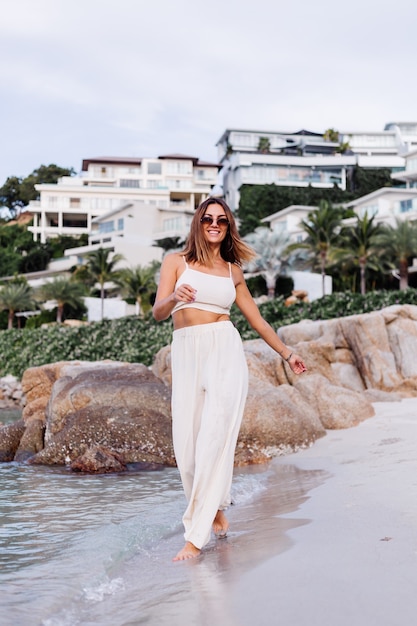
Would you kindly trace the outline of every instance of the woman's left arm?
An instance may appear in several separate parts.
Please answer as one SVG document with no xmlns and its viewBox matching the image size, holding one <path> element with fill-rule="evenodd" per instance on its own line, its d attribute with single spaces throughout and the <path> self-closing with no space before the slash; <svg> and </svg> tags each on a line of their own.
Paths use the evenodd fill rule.
<svg viewBox="0 0 417 626">
<path fill-rule="evenodd" d="M 246 284 L 241 268 L 233 265 L 233 274 L 235 282 L 236 292 L 236 304 L 251 326 L 269 346 L 277 352 L 289 365 L 292 371 L 297 374 L 303 373 L 307 369 L 301 357 L 294 353 L 284 344 L 270 324 L 262 317 L 258 308 Z"/>
</svg>

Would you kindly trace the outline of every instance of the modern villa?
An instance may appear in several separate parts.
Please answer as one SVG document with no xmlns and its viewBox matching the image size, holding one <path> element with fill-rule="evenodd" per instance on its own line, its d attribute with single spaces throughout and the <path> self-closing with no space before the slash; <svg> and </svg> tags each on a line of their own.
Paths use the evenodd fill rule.
<svg viewBox="0 0 417 626">
<path fill-rule="evenodd" d="M 31 283 L 42 283 L 48 277 L 67 271 L 75 264 L 83 263 L 85 255 L 94 250 L 104 247 L 125 257 L 121 265 L 129 266 L 146 265 L 163 257 L 163 240 L 180 241 L 185 238 L 195 209 L 201 201 L 211 195 L 223 195 L 233 211 L 238 208 L 241 186 L 269 184 L 304 187 L 309 186 L 324 189 L 336 186 L 346 190 L 348 177 L 354 167 L 391 169 L 393 181 L 402 186 L 382 188 L 346 204 L 359 215 L 372 214 L 379 221 L 393 224 L 397 216 L 410 220 L 417 219 L 417 123 L 389 123 L 381 132 L 341 132 L 328 136 L 304 130 L 292 133 L 270 131 L 227 129 L 218 141 L 218 163 L 209 163 L 192 156 L 173 154 L 151 158 L 97 157 L 83 160 L 81 172 L 78 176 L 60 178 L 57 184 L 41 184 L 36 187 L 40 194 L 40 200 L 31 202 L 28 209 L 33 215 L 33 225 L 29 227 L 35 240 L 43 242 L 57 235 L 88 235 L 88 244 L 65 251 L 67 258 L 51 262 L 47 271 L 28 277 Z M 318 207 L 293 205 L 262 219 L 271 229 L 286 232 L 292 241 L 300 241 L 305 235 L 300 226 L 301 220 Z M 309 290 L 317 291 L 311 282 L 314 275 L 309 274 Z M 296 283 L 305 279 L 301 272 Z"/>
<path fill-rule="evenodd" d="M 322 134 L 303 130 L 294 133 L 256 130 L 226 129 L 217 143 L 219 162 L 222 166 L 224 197 L 234 211 L 239 207 L 240 187 L 245 184 L 254 185 L 273 184 L 283 186 L 330 188 L 336 185 L 342 189 L 346 189 L 347 179 L 350 171 L 356 166 L 364 168 L 386 168 L 396 173 L 404 170 L 406 153 L 417 149 L 417 123 L 388 123 L 381 132 L 335 132 L 335 136 L 326 140 Z"/>
<path fill-rule="evenodd" d="M 217 182 L 220 165 L 202 161 L 195 157 L 177 154 L 150 158 L 97 157 L 83 160 L 81 173 L 77 176 L 61 178 L 57 184 L 41 184 L 36 187 L 40 194 L 40 200 L 31 202 L 28 209 L 33 215 L 33 226 L 29 227 L 35 239 L 43 242 L 57 235 L 69 235 L 74 236 L 85 234 L 89 235 L 89 245 L 69 250 L 70 255 L 80 257 L 99 247 L 107 247 L 126 256 L 126 265 L 143 265 L 155 259 L 161 261 L 163 249 L 154 245 L 159 240 L 172 237 L 184 237 L 195 209 L 201 201 L 210 195 Z"/>
</svg>

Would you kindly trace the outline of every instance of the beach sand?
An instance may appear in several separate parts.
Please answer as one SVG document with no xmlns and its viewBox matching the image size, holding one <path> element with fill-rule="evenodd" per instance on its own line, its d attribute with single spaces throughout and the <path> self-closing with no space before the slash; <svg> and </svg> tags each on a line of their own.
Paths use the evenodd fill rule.
<svg viewBox="0 0 417 626">
<path fill-rule="evenodd" d="M 220 626 L 278 625 L 293 626 L 401 626 L 417 623 L 417 399 L 406 399 L 401 402 L 375 403 L 376 415 L 352 429 L 332 431 L 309 448 L 288 456 L 276 458 L 269 467 L 273 469 L 266 489 L 253 503 L 244 507 L 231 507 L 229 514 L 231 528 L 228 539 L 212 543 L 201 557 L 188 562 L 171 564 L 167 569 L 167 584 L 174 588 L 158 606 L 147 606 L 148 623 L 161 625 L 187 623 L 201 626 L 216 623 Z"/>
<path fill-rule="evenodd" d="M 358 626 L 409 625 L 417 623 L 417 399 L 408 399 L 401 402 L 375 404 L 376 416 L 351 429 L 340 431 L 331 431 L 307 450 L 275 461 L 279 465 L 291 465 L 301 471 L 323 472 L 324 482 L 309 492 L 309 497 L 296 511 L 281 517 L 305 523 L 287 532 L 293 545 L 281 554 L 272 557 L 240 577 L 234 589 L 233 610 L 239 624 L 281 624 L 301 626 Z"/>
</svg>

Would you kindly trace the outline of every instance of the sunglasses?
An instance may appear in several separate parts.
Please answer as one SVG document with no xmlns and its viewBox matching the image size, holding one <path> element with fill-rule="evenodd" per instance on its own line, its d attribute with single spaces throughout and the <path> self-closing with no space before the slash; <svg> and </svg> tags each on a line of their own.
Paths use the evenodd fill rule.
<svg viewBox="0 0 417 626">
<path fill-rule="evenodd" d="M 216 225 L 220 227 L 226 227 L 230 224 L 229 223 L 228 219 L 225 217 L 218 217 L 216 221 Z M 200 220 L 201 223 L 207 225 L 211 225 L 215 222 L 215 218 L 212 217 L 207 215 L 204 215 Z"/>
</svg>

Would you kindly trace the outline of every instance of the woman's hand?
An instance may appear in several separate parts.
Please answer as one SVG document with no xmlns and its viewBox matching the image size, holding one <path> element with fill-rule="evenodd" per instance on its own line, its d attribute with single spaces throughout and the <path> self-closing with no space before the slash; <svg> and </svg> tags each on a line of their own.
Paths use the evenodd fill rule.
<svg viewBox="0 0 417 626">
<path fill-rule="evenodd" d="M 292 371 L 296 374 L 300 374 L 306 371 L 307 371 L 307 369 L 301 357 L 294 353 L 295 354 L 292 354 L 288 362 L 289 365 Z"/>
<path fill-rule="evenodd" d="M 177 302 L 186 302 L 186 303 L 195 301 L 197 290 L 192 287 L 191 285 L 187 284 L 183 284 L 178 287 L 174 293 L 174 300 L 177 304 Z"/>
</svg>

